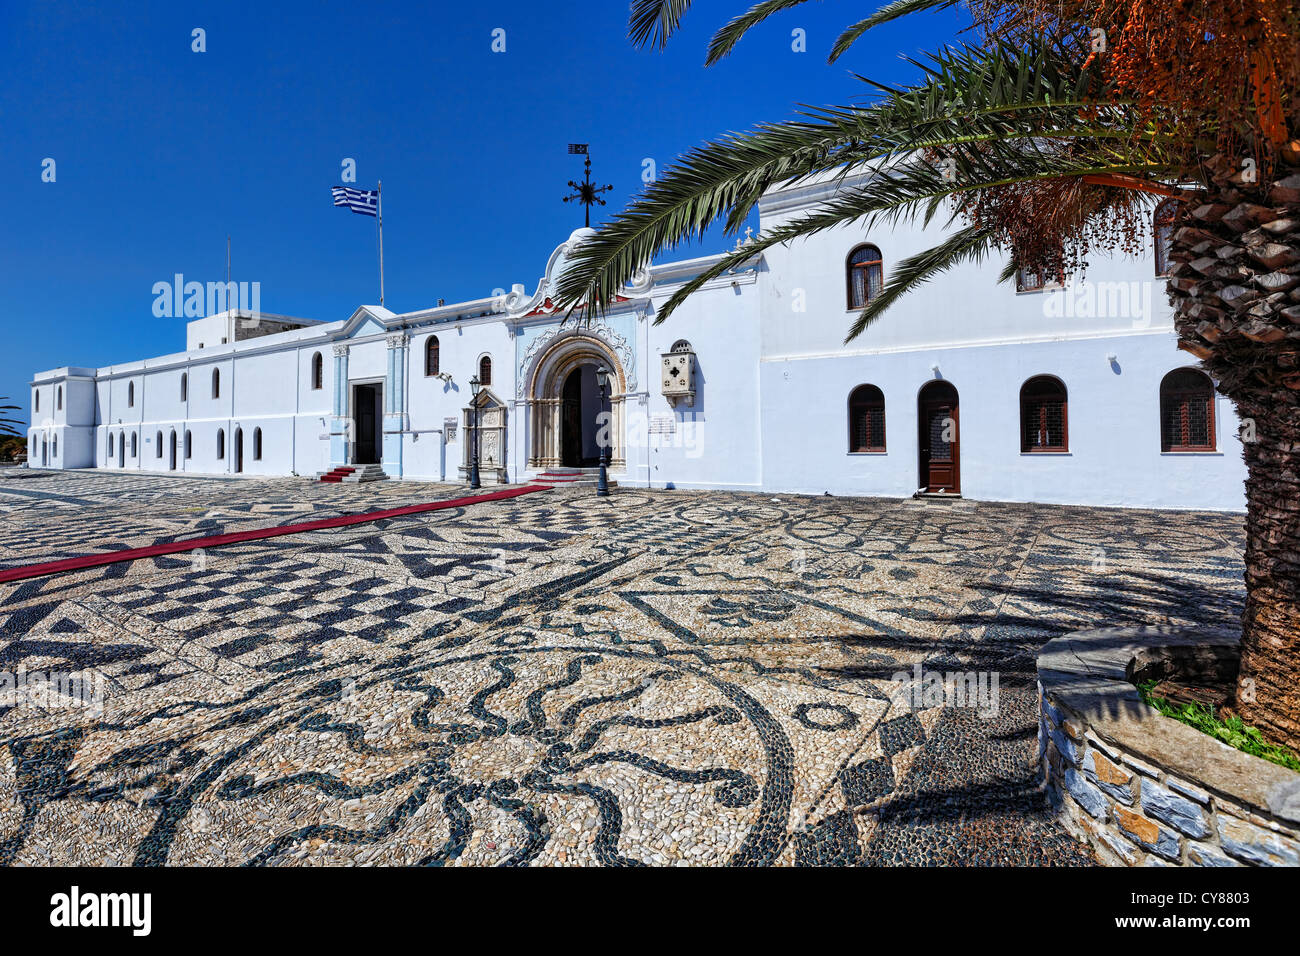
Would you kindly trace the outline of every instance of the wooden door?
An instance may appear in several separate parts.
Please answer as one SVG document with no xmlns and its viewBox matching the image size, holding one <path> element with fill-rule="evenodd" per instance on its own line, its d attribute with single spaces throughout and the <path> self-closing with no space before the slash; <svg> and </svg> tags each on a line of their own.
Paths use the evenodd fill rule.
<svg viewBox="0 0 1300 956">
<path fill-rule="evenodd" d="M 960 493 L 959 403 L 956 389 L 946 382 L 936 382 L 924 387 L 919 398 L 920 433 L 919 438 L 921 487 L 927 492 Z"/>
</svg>

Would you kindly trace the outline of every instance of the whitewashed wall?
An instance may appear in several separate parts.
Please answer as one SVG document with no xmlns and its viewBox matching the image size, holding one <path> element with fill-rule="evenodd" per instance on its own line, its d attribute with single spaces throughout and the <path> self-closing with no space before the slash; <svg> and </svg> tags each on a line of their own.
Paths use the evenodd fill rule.
<svg viewBox="0 0 1300 956">
<path fill-rule="evenodd" d="M 522 434 L 513 404 L 516 384 L 513 366 L 514 345 L 506 326 L 498 319 L 476 319 L 457 322 L 438 322 L 412 330 L 407 350 L 407 432 L 402 441 L 403 475 L 424 480 L 458 480 L 458 469 L 464 457 L 464 410 L 471 402 L 470 379 L 478 375 L 480 359 L 485 355 L 492 358 L 492 393 L 511 408 L 507 445 L 514 452 L 516 436 Z M 425 374 L 425 350 L 429 335 L 437 335 L 440 347 L 440 372 L 451 375 L 451 383 Z M 446 444 L 444 461 L 444 421 L 447 417 L 457 421 L 455 440 Z M 509 476 L 513 481 L 519 473 L 516 460 L 510 460 Z"/>
<path fill-rule="evenodd" d="M 612 322 L 634 357 L 636 385 L 626 402 L 626 470 L 616 476 L 624 484 L 906 497 L 919 487 L 917 393 L 937 375 L 953 383 L 960 395 L 961 488 L 966 498 L 1152 507 L 1241 510 L 1245 475 L 1230 402 L 1217 401 L 1215 453 L 1161 454 L 1158 388 L 1164 373 L 1196 363 L 1175 348 L 1170 312 L 1150 258 L 1095 257 L 1084 279 L 1102 290 L 1099 309 L 1067 309 L 1061 293 L 1022 293 L 995 282 L 1001 262 L 961 266 L 901 300 L 880 322 L 847 346 L 842 340 L 853 318 L 845 303 L 845 261 L 853 246 L 869 240 L 882 250 L 886 278 L 901 259 L 936 242 L 942 231 L 901 224 L 887 230 L 838 229 L 765 253 L 761 260 L 707 286 L 660 326 L 653 324 L 657 309 L 679 284 L 715 260 L 711 258 L 655 266 L 650 281 Z M 399 391 L 398 415 L 385 417 L 384 467 L 392 477 L 458 481 L 466 436 L 462 417 L 482 355 L 493 357 L 492 393 L 509 408 L 509 480 L 528 479 L 529 410 L 517 379 L 526 344 L 561 318 L 534 314 L 568 244 L 557 249 L 531 298 L 517 285 L 506 306 L 488 300 L 400 315 L 370 306 L 339 322 L 101 369 L 57 369 L 34 377 L 42 402 L 29 435 L 43 443 L 58 435 L 57 467 L 169 471 L 169 433 L 178 432 L 178 472 L 227 475 L 233 471 L 235 434 L 244 432 L 244 473 L 251 475 L 312 475 L 330 468 L 336 345 L 346 343 L 348 381 L 380 380 Z M 1068 387 L 1069 447 L 1065 454 L 1021 454 L 1018 391 L 1027 378 L 1054 374 Z M 849 453 L 847 400 L 854 386 L 877 385 L 886 397 L 887 452 Z M 698 361 L 696 402 L 673 407 L 660 392 L 659 359 L 680 338 L 690 342 Z M 769 194 L 760 206 L 765 230 L 830 195 L 826 184 L 813 183 Z M 425 344 L 432 333 L 440 339 L 440 368 L 452 381 L 425 375 Z M 127 437 L 125 462 L 108 453 L 108 433 Z M 311 388 L 312 355 L 322 355 L 323 388 Z M 253 457 L 254 430 L 262 429 L 262 458 Z M 65 386 L 65 410 L 56 413 L 55 388 Z M 457 421 L 455 440 L 446 441 L 444 421 Z M 221 394 L 212 397 L 212 370 L 220 371 Z M 389 377 L 394 344 L 401 376 Z M 217 432 L 225 434 L 226 454 L 217 455 Z M 188 375 L 188 395 L 181 398 L 180 375 Z M 182 452 L 188 429 L 192 454 Z"/>
<path fill-rule="evenodd" d="M 1237 510 L 1243 507 L 1244 470 L 1231 403 L 1219 396 L 1216 411 L 1216 453 L 1161 453 L 1158 384 L 1166 372 L 1189 364 L 1174 347 L 1171 332 L 1141 336 L 1014 346 L 913 351 L 874 356 L 765 361 L 762 366 L 764 475 L 767 488 L 800 492 L 903 497 L 919 487 L 917 392 L 934 377 L 932 363 L 959 392 L 960 481 L 965 498 L 1149 507 Z M 1035 374 L 1054 374 L 1067 385 L 1069 450 L 1064 454 L 1021 453 L 1019 426 L 1019 387 Z M 848 393 L 864 382 L 878 386 L 885 395 L 887 452 L 866 454 L 848 452 Z M 809 404 L 826 407 L 826 415 L 807 416 Z M 1105 361 L 1109 351 L 1117 355 L 1116 367 Z"/>
<path fill-rule="evenodd" d="M 654 312 L 645 322 L 642 379 L 649 392 L 647 406 L 630 408 L 630 414 L 671 416 L 675 426 L 673 434 L 651 434 L 645 422 L 631 422 L 633 435 L 642 439 L 636 460 L 639 468 L 633 469 L 629 458 L 629 478 L 638 484 L 648 480 L 654 487 L 758 489 L 762 483 L 759 377 L 757 373 L 760 350 L 756 310 L 757 291 L 756 276 L 752 271 L 737 278 L 735 287 L 728 278 L 714 283 L 689 300 L 660 325 L 651 324 Z M 660 358 L 681 338 L 689 342 L 697 357 L 695 401 L 672 406 L 662 393 Z M 666 300 L 674 287 L 667 286 L 653 296 L 657 304 Z"/>
<path fill-rule="evenodd" d="M 75 468 L 92 467 L 95 460 L 94 440 L 95 402 L 95 369 L 65 367 L 36 375 L 31 385 L 32 422 L 27 432 L 29 460 L 34 466 L 42 465 L 54 468 Z"/>
<path fill-rule="evenodd" d="M 924 383 L 941 376 L 959 390 L 961 488 L 965 498 L 1231 510 L 1244 509 L 1244 467 L 1232 403 L 1217 396 L 1215 453 L 1161 453 L 1158 384 L 1169 370 L 1197 365 L 1193 357 L 1177 349 L 1163 280 L 1154 276 L 1153 257 L 1094 256 L 1083 279 L 1092 289 L 1021 293 L 995 281 L 1004 264 L 998 260 L 960 266 L 901 299 L 883 318 L 848 345 L 843 341 L 854 317 L 846 305 L 845 265 L 852 248 L 867 241 L 880 247 L 886 279 L 897 262 L 940 241 L 941 228 L 920 229 L 903 221 L 887 230 L 836 229 L 766 253 L 761 275 L 763 482 L 768 489 L 831 494 L 910 495 L 920 486 L 917 395 Z M 1054 374 L 1068 386 L 1068 454 L 1021 454 L 1019 431 L 1019 388 L 1029 377 Z M 887 452 L 880 454 L 849 454 L 847 411 L 849 392 L 864 382 L 878 386 L 886 397 Z M 763 229 L 783 221 L 828 192 L 815 184 L 768 196 L 763 203 Z M 1082 296 L 1096 294 L 1090 309 Z"/>
</svg>

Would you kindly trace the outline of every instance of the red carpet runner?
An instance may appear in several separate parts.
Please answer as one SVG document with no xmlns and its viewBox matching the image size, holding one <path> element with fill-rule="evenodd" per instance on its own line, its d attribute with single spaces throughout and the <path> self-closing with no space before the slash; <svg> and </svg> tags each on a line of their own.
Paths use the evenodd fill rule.
<svg viewBox="0 0 1300 956">
<path fill-rule="evenodd" d="M 292 524 L 254 529 L 143 547 L 86 555 L 62 560 L 14 567 L 0 571 L 0 583 L 27 579 L 111 564 L 255 540 L 378 521 L 391 518 L 511 498 L 538 491 L 551 490 L 545 486 L 528 485 L 523 487 L 483 494 L 397 508 L 352 514 Z"/>
</svg>

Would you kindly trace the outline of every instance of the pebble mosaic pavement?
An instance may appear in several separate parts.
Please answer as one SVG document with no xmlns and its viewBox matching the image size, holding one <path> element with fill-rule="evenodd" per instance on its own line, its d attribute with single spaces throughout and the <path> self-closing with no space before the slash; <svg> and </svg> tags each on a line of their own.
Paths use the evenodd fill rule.
<svg viewBox="0 0 1300 956">
<path fill-rule="evenodd" d="M 1027 505 L 622 489 L 606 500 L 579 488 L 0 585 L 0 671 L 94 669 L 108 678 L 102 715 L 15 699 L 0 705 L 0 864 L 850 865 L 935 864 L 1089 864 L 1092 858 L 1053 823 L 1037 783 L 1034 651 L 1049 638 L 1080 627 L 1134 623 L 1232 623 L 1241 607 L 1241 516 Z M 329 487 L 297 479 L 236 480 L 65 473 L 0 482 L 0 567 L 464 495 L 463 488 L 392 482 Z M 893 677 L 920 664 L 927 670 L 998 672 L 999 714 L 912 705 Z"/>
</svg>

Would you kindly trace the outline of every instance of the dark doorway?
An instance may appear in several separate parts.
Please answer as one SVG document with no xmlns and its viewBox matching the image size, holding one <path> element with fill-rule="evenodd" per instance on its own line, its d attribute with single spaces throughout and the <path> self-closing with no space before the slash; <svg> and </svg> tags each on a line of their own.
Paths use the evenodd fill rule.
<svg viewBox="0 0 1300 956">
<path fill-rule="evenodd" d="M 380 417 L 379 405 L 382 394 L 382 386 L 377 384 L 358 384 L 353 387 L 353 418 L 355 431 L 353 464 L 374 464 L 380 461 L 380 448 L 378 432 Z"/>
<path fill-rule="evenodd" d="M 561 437 L 561 462 L 564 467 L 591 467 L 599 464 L 598 417 L 601 410 L 594 365 L 583 365 L 572 370 L 565 380 L 562 392 Z"/>
<path fill-rule="evenodd" d="M 175 470 L 177 465 L 177 436 L 174 430 L 170 434 L 169 461 L 169 470 Z"/>
<path fill-rule="evenodd" d="M 581 368 L 573 370 L 566 379 L 563 388 L 561 425 L 562 455 L 562 465 L 566 467 L 578 467 L 582 465 L 581 388 Z"/>
<path fill-rule="evenodd" d="M 934 381 L 923 387 L 918 397 L 920 466 L 920 486 L 926 492 L 960 494 L 959 441 L 959 407 L 957 390 L 947 381 Z"/>
<path fill-rule="evenodd" d="M 234 471 L 240 474 L 243 470 L 243 435 L 242 428 L 236 428 L 234 435 Z"/>
</svg>

